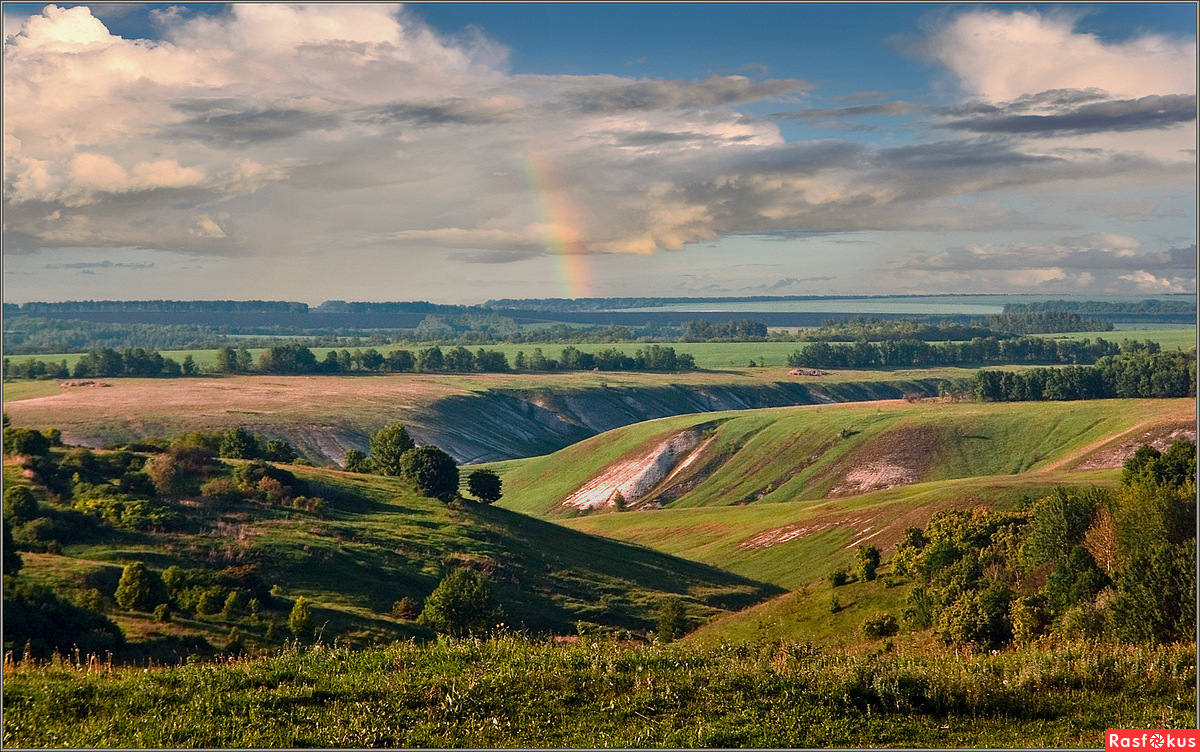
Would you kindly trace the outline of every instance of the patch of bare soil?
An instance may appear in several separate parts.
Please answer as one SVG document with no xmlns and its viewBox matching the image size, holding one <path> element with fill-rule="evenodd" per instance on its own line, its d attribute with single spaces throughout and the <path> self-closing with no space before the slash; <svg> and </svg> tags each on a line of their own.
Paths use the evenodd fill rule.
<svg viewBox="0 0 1200 752">
<path fill-rule="evenodd" d="M 1176 440 L 1185 439 L 1195 442 L 1197 437 L 1195 425 L 1188 423 L 1171 423 L 1149 426 L 1140 426 L 1135 430 L 1108 440 L 1105 445 L 1083 457 L 1072 469 L 1077 470 L 1085 470 L 1119 468 L 1129 459 L 1140 446 L 1149 445 L 1160 451 L 1164 451 Z"/>
<path fill-rule="evenodd" d="M 837 463 L 839 468 L 847 468 L 839 481 L 828 493 L 828 497 L 850 496 L 919 482 L 930 465 L 942 435 L 940 431 L 925 426 L 892 430 L 858 448 L 851 456 Z"/>
<path fill-rule="evenodd" d="M 565 499 L 562 505 L 582 509 L 615 508 L 620 498 L 621 503 L 632 505 L 636 503 L 672 474 L 674 470 L 695 460 L 702 440 L 702 431 L 694 427 L 675 434 L 657 445 L 646 453 L 612 464 Z"/>
</svg>

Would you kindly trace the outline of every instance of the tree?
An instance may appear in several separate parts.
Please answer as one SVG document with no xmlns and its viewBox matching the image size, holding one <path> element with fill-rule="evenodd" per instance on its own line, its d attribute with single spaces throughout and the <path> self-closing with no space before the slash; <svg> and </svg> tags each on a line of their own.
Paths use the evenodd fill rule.
<svg viewBox="0 0 1200 752">
<path fill-rule="evenodd" d="M 292 462 L 298 458 L 298 455 L 294 448 L 286 440 L 280 439 L 272 439 L 267 441 L 263 444 L 261 453 L 264 459 L 275 462 L 286 463 Z"/>
<path fill-rule="evenodd" d="M 308 599 L 301 595 L 295 602 L 289 615 L 288 624 L 290 632 L 298 639 L 306 639 L 310 637 L 312 632 L 312 614 Z"/>
<path fill-rule="evenodd" d="M 375 471 L 380 474 L 390 476 L 398 476 L 403 474 L 401 459 L 404 454 L 414 448 L 415 444 L 403 426 L 399 424 L 391 424 L 381 429 L 370 437 L 369 447 L 371 463 Z"/>
<path fill-rule="evenodd" d="M 49 454 L 50 442 L 45 435 L 38 431 L 26 428 L 4 428 L 3 433 L 3 452 L 7 454 L 37 456 Z"/>
<path fill-rule="evenodd" d="M 346 472 L 363 473 L 370 473 L 372 469 L 371 464 L 364 452 L 356 449 L 350 449 L 345 452 L 343 467 Z"/>
<path fill-rule="evenodd" d="M 435 446 L 423 446 L 405 452 L 400 458 L 401 474 L 415 485 L 419 492 L 424 495 L 448 501 L 456 495 L 459 483 L 459 472 L 453 458 Z"/>
<path fill-rule="evenodd" d="M 193 376 L 198 374 L 199 370 L 192 355 L 188 353 L 185 357 L 182 363 L 181 370 L 183 375 L 188 376 Z"/>
<path fill-rule="evenodd" d="M 30 489 L 24 486 L 13 486 L 5 490 L 3 498 L 3 516 L 14 523 L 26 522 L 37 517 L 38 507 L 37 501 Z"/>
<path fill-rule="evenodd" d="M 483 469 L 472 471 L 468 478 L 468 492 L 484 503 L 493 503 L 502 497 L 502 483 L 500 478 L 494 471 Z"/>
<path fill-rule="evenodd" d="M 147 569 L 143 562 L 138 561 L 127 565 L 123 571 L 114 595 L 116 601 L 123 609 L 149 611 L 157 604 L 167 600 L 167 591 L 161 577 L 157 572 Z"/>
<path fill-rule="evenodd" d="M 686 619 L 683 607 L 678 598 L 668 598 L 661 603 L 656 613 L 656 629 L 659 640 L 663 642 L 670 642 L 683 635 L 686 630 Z"/>
<path fill-rule="evenodd" d="M 219 456 L 224 458 L 243 459 L 255 459 L 258 455 L 258 447 L 254 437 L 249 431 L 240 427 L 236 427 L 223 434 L 219 450 Z"/>
<path fill-rule="evenodd" d="M 870 581 L 876 579 L 876 572 L 881 560 L 880 553 L 876 546 L 868 544 L 863 544 L 858 547 L 857 552 L 860 576 L 863 581 Z"/>
<path fill-rule="evenodd" d="M 441 370 L 444 366 L 444 355 L 440 348 L 435 346 L 419 351 L 417 359 L 417 369 L 422 372 L 437 371 Z"/>
<path fill-rule="evenodd" d="M 425 605 L 418 619 L 419 623 L 441 633 L 453 636 L 486 635 L 494 629 L 503 617 L 503 610 L 495 599 L 491 580 L 479 573 L 469 570 L 456 570 L 444 578 L 426 600 Z"/>
<path fill-rule="evenodd" d="M 17 575 L 23 564 L 22 559 L 15 549 L 15 545 L 12 537 L 8 520 L 5 518 L 1 523 L 3 530 L 2 540 L 1 544 L 3 549 L 3 566 L 2 571 L 3 575 L 8 576 Z"/>
</svg>

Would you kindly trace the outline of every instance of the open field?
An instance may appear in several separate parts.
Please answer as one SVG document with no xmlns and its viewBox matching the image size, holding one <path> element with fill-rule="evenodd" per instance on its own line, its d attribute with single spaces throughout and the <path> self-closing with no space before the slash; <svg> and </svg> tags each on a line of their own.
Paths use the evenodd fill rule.
<svg viewBox="0 0 1200 752">
<path fill-rule="evenodd" d="M 1074 340 L 1103 338 L 1109 341 L 1119 342 L 1126 339 L 1142 341 L 1147 340 L 1159 343 L 1164 350 L 1182 349 L 1187 350 L 1196 346 L 1197 338 L 1196 327 L 1187 325 L 1144 328 L 1126 328 L 1118 323 L 1114 331 L 1106 332 L 1080 332 L 1033 335 L 1053 339 L 1070 339 Z"/>
<path fill-rule="evenodd" d="M 1165 441 L 1174 434 L 1194 436 L 1195 406 L 1193 399 L 985 404 L 935 401 L 846 403 L 689 415 L 644 422 L 605 433 L 550 455 L 501 465 L 506 491 L 504 506 L 537 515 L 573 515 L 585 511 L 614 511 L 617 493 L 625 508 L 721 506 L 846 497 L 921 482 L 1066 469 L 1109 444 L 1131 453 L 1135 440 Z M 1119 466 L 1124 457 L 1115 455 L 1091 465 L 1098 468 Z"/>
<path fill-rule="evenodd" d="M 67 442 L 97 446 L 152 435 L 172 435 L 196 429 L 213 430 L 241 426 L 289 441 L 314 462 L 340 461 L 348 448 L 364 449 L 369 435 L 390 422 L 404 422 L 418 440 L 439 445 L 463 461 L 483 461 L 543 454 L 608 429 L 653 417 L 722 409 L 898 397 L 908 392 L 935 394 L 940 381 L 969 379 L 972 370 L 949 368 L 878 371 L 835 371 L 820 377 L 789 377 L 785 369 L 753 369 L 675 374 L 575 372 L 548 374 L 404 374 L 357 376 L 250 376 L 174 379 L 98 379 L 104 386 L 62 387 L 56 382 L 16 382 L 5 385 L 5 409 L 17 425 L 62 429 Z"/>
<path fill-rule="evenodd" d="M 1157 649 L 1074 644 L 974 655 L 952 653 L 845 655 L 788 643 L 727 645 L 704 650 L 685 646 L 630 647 L 584 640 L 566 646 L 504 638 L 485 642 L 447 642 L 425 647 L 405 643 L 368 651 L 322 648 L 227 664 L 90 672 L 66 666 L 5 667 L 5 745 L 35 747 L 478 747 L 825 747 L 834 746 L 1095 747 L 1105 728 L 1188 728 L 1193 722 L 1194 649 L 1191 645 Z"/>
</svg>

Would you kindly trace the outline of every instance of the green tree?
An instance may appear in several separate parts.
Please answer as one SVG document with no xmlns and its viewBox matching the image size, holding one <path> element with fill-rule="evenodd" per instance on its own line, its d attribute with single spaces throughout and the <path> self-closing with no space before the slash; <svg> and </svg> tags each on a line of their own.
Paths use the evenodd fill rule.
<svg viewBox="0 0 1200 752">
<path fill-rule="evenodd" d="M 1105 500 L 1105 491 L 1093 488 L 1081 489 L 1056 488 L 1051 494 L 1035 503 L 1020 546 L 1019 559 L 1023 568 L 1028 571 L 1046 563 L 1065 559 L 1075 545 L 1081 542 L 1099 507 Z"/>
<path fill-rule="evenodd" d="M 298 458 L 298 454 L 288 441 L 281 439 L 271 439 L 263 443 L 261 453 L 264 459 L 274 462 L 287 463 L 292 462 Z"/>
<path fill-rule="evenodd" d="M 22 523 L 33 519 L 38 516 L 38 506 L 37 501 L 30 489 L 24 486 L 13 486 L 5 489 L 3 499 L 3 516 L 14 523 Z"/>
<path fill-rule="evenodd" d="M 182 362 L 181 370 L 183 375 L 188 376 L 193 376 L 198 374 L 199 370 L 192 355 L 188 353 L 185 357 Z"/>
<path fill-rule="evenodd" d="M 494 471 L 483 469 L 472 471 L 468 477 L 468 492 L 474 497 L 487 504 L 493 503 L 502 497 L 502 483 L 500 478 Z"/>
<path fill-rule="evenodd" d="M 4 454 L 43 456 L 49 453 L 50 441 L 45 435 L 38 431 L 26 428 L 10 428 L 3 429 L 3 450 Z"/>
<path fill-rule="evenodd" d="M 345 452 L 343 467 L 346 472 L 363 473 L 370 473 L 372 469 L 371 463 L 366 454 L 360 450 L 354 449 L 350 449 Z"/>
<path fill-rule="evenodd" d="M 381 429 L 371 436 L 369 444 L 371 464 L 376 473 L 389 476 L 398 476 L 403 474 L 402 460 L 403 454 L 415 448 L 415 443 L 401 424 L 391 424 Z"/>
<path fill-rule="evenodd" d="M 17 575 L 23 564 L 22 559 L 16 550 L 14 541 L 11 534 L 10 525 L 6 517 L 0 524 L 3 530 L 3 535 L 1 544 L 3 549 L 3 566 L 2 571 L 3 575 L 8 576 Z"/>
<path fill-rule="evenodd" d="M 254 436 L 244 428 L 236 427 L 222 435 L 219 451 L 219 456 L 224 458 L 241 459 L 255 459 L 258 455 L 258 446 Z"/>
<path fill-rule="evenodd" d="M 456 570 L 444 578 L 426 600 L 417 622 L 440 633 L 458 637 L 472 635 L 486 635 L 494 629 L 503 617 L 503 610 L 494 596 L 492 582 L 482 574 L 469 570 Z"/>
<path fill-rule="evenodd" d="M 307 598 L 300 596 L 295 602 L 289 615 L 288 624 L 290 632 L 298 639 L 309 639 L 312 633 L 313 625 L 313 619 L 309 602 Z"/>
<path fill-rule="evenodd" d="M 435 446 L 423 446 L 406 451 L 400 458 L 401 474 L 415 485 L 419 492 L 426 496 L 438 498 L 444 501 L 450 501 L 457 493 L 459 482 L 459 472 L 453 458 Z"/>
<path fill-rule="evenodd" d="M 445 362 L 444 356 L 440 347 L 436 346 L 419 351 L 417 358 L 417 369 L 423 372 L 438 371 L 443 369 Z"/>
<path fill-rule="evenodd" d="M 686 617 L 682 604 L 678 598 L 668 598 L 659 605 L 656 615 L 656 632 L 659 640 L 663 642 L 670 642 L 684 634 L 686 630 Z"/>
<path fill-rule="evenodd" d="M 149 611 L 157 604 L 167 600 L 167 591 L 161 577 L 157 572 L 147 569 L 143 562 L 138 561 L 125 566 L 114 595 L 116 601 L 123 609 Z"/>
<path fill-rule="evenodd" d="M 857 549 L 857 557 L 859 568 L 860 578 L 865 581 L 873 581 L 876 577 L 876 571 L 880 564 L 881 558 L 880 553 L 876 546 L 868 544 L 862 544 Z"/>
</svg>

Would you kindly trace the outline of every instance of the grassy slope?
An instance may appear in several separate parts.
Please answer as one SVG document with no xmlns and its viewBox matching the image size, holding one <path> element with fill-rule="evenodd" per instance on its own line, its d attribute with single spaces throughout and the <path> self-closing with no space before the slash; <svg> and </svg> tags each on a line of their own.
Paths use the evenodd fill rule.
<svg viewBox="0 0 1200 752">
<path fill-rule="evenodd" d="M 651 628 L 654 610 L 667 594 L 679 595 L 695 618 L 705 619 L 725 608 L 740 608 L 778 591 L 706 565 L 579 532 L 500 509 L 471 504 L 450 506 L 419 496 L 394 479 L 301 468 L 291 468 L 317 486 L 311 491 L 330 500 L 328 519 L 243 503 L 212 510 L 188 510 L 192 531 L 185 533 L 114 533 L 64 548 L 63 555 L 28 554 L 20 578 L 71 588 L 99 587 L 110 594 L 122 564 L 139 559 L 158 569 L 174 564 L 218 568 L 234 563 L 256 562 L 263 582 L 282 585 L 289 599 L 303 594 L 314 600 L 316 625 L 328 623 L 326 635 L 367 641 L 412 635 L 413 627 L 390 616 L 391 605 L 403 596 L 425 598 L 445 572 L 464 565 L 493 573 L 510 623 L 539 631 L 574 632 L 577 619 L 628 629 Z M 218 622 L 159 626 L 127 612 L 118 619 L 135 634 L 197 632 L 220 635 L 230 626 Z M 23 482 L 15 467 L 6 463 L 6 484 Z M 240 626 L 254 642 L 255 630 Z"/>
<path fill-rule="evenodd" d="M 1191 400 L 1107 400 L 1101 401 L 986 404 L 974 403 L 853 403 L 688 415 L 641 423 L 607 432 L 547 456 L 497 465 L 506 485 L 505 506 L 532 514 L 558 514 L 560 501 L 616 460 L 643 454 L 680 429 L 715 422 L 715 440 L 677 479 L 680 483 L 696 477 L 700 484 L 670 503 L 672 507 L 728 505 L 754 500 L 773 502 L 823 499 L 852 470 L 899 452 L 909 464 L 922 464 L 919 480 L 929 481 L 1033 472 L 1143 422 L 1195 422 L 1195 405 Z M 854 433 L 841 439 L 843 428 Z"/>
</svg>

